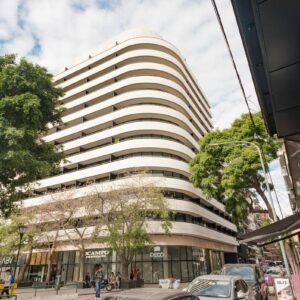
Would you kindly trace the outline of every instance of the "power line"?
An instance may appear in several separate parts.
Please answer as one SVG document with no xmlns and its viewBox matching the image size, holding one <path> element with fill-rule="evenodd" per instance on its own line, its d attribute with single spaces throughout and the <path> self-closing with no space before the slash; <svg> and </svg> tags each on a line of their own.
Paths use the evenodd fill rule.
<svg viewBox="0 0 300 300">
<path fill-rule="evenodd" d="M 230 55 L 231 61 L 233 65 L 239 84 L 243 95 L 244 100 L 246 104 L 249 114 L 253 128 L 254 135 L 258 135 L 256 127 L 251 110 L 249 104 L 247 96 L 246 98 L 245 90 L 238 71 L 237 68 L 229 42 L 218 10 L 215 0 L 211 0 L 217 19 L 223 35 L 228 51 Z M 276 190 L 274 186 L 271 174 L 269 168 L 267 163 L 267 173 L 270 178 L 271 182 L 273 186 L 273 190 L 275 193 L 276 200 L 278 204 L 280 211 L 281 214 L 283 218 L 283 216 L 281 208 Z M 265 156 L 262 152 L 264 162 L 266 162 Z"/>
<path fill-rule="evenodd" d="M 231 60 L 238 79 L 238 80 L 243 96 L 245 102 L 250 116 L 251 122 L 254 130 L 254 134 L 256 131 L 256 127 L 254 121 L 249 105 L 245 92 L 244 87 L 241 80 L 235 61 L 233 57 L 233 54 L 231 50 L 225 30 L 216 5 L 215 0 L 211 0 L 212 4 L 214 8 L 215 13 L 225 41 L 226 43 L 227 48 L 230 55 Z"/>
</svg>

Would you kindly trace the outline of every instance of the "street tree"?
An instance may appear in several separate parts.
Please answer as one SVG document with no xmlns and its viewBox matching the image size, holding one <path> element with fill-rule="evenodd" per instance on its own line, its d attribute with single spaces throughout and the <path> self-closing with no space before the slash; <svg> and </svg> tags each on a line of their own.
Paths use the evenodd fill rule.
<svg viewBox="0 0 300 300">
<path fill-rule="evenodd" d="M 201 188 L 205 195 L 209 198 L 214 198 L 224 203 L 228 213 L 230 213 L 235 223 L 241 223 L 245 222 L 247 216 L 254 208 L 255 199 L 260 198 L 266 206 L 271 219 L 274 219 L 271 207 L 265 194 L 266 189 L 265 180 L 258 152 L 255 146 L 247 144 L 231 144 L 216 146 L 210 146 L 213 144 L 235 141 L 243 141 L 252 142 L 259 146 L 264 156 L 266 166 L 276 158 L 276 154 L 281 144 L 279 140 L 268 135 L 260 112 L 253 115 L 256 128 L 256 132 L 254 132 L 249 114 L 242 115 L 239 119 L 235 120 L 230 128 L 222 130 L 215 130 L 205 135 L 200 141 L 200 150 L 190 163 L 191 176 L 191 180 L 194 186 Z"/>
<path fill-rule="evenodd" d="M 11 215 L 9 219 L 2 219 L 0 223 L 0 237 L 1 243 L 0 252 L 0 256 L 9 256 L 16 255 L 20 241 L 21 243 L 21 250 L 27 252 L 26 260 L 21 266 L 18 273 L 17 282 L 19 282 L 23 280 L 26 270 L 30 263 L 32 255 L 33 249 L 39 245 L 37 240 L 40 232 L 30 215 L 21 213 L 23 211 L 17 211 Z M 20 239 L 19 231 L 18 229 L 20 225 L 26 225 L 26 231 L 21 242 Z"/>
<path fill-rule="evenodd" d="M 96 214 L 97 222 L 97 240 L 109 248 L 115 251 L 120 258 L 121 270 L 122 277 L 127 281 L 128 279 L 128 269 L 133 260 L 135 252 L 142 249 L 147 245 L 153 244 L 150 234 L 151 229 L 145 219 L 150 216 L 161 221 L 161 226 L 164 233 L 168 234 L 170 230 L 171 226 L 168 207 L 161 190 L 142 176 L 138 176 L 122 182 L 118 182 L 112 183 L 101 189 L 96 188 L 90 195 L 92 205 Z"/>
<path fill-rule="evenodd" d="M 58 245 L 61 234 L 62 224 L 63 220 L 57 216 L 53 210 L 53 205 L 50 200 L 49 203 L 37 206 L 30 207 L 23 210 L 23 213 L 28 216 L 29 216 L 32 223 L 36 229 L 36 236 L 34 240 L 37 249 L 41 250 L 46 249 L 48 253 L 47 258 L 47 270 L 45 282 L 49 283 L 51 279 L 51 275 L 53 259 L 56 250 Z"/>
<path fill-rule="evenodd" d="M 59 164 L 63 157 L 62 151 L 58 151 L 56 146 L 43 141 L 42 136 L 47 132 L 49 124 L 57 125 L 61 123 L 62 108 L 59 108 L 58 98 L 64 94 L 61 89 L 54 87 L 52 80 L 52 75 L 44 68 L 38 65 L 35 65 L 22 58 L 18 63 L 15 55 L 0 56 L 0 211 L 2 215 L 7 217 L 13 211 L 15 202 L 23 198 L 26 187 L 32 181 L 55 174 L 59 169 Z"/>
<path fill-rule="evenodd" d="M 78 281 L 83 283 L 85 274 L 86 252 L 86 245 L 90 242 L 94 241 L 95 235 L 95 230 L 93 226 L 94 224 L 95 226 L 94 217 L 95 214 L 92 208 L 90 198 L 88 197 L 82 197 L 73 199 L 69 193 L 67 199 L 53 202 L 51 209 L 52 210 L 51 215 L 55 214 L 55 218 L 61 225 L 62 232 L 62 236 L 71 243 L 73 247 L 79 251 L 79 262 L 80 264 Z"/>
</svg>

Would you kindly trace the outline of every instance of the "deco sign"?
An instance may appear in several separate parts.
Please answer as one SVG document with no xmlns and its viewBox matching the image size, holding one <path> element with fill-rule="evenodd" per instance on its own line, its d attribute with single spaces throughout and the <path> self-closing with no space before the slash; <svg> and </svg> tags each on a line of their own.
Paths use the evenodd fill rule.
<svg viewBox="0 0 300 300">
<path fill-rule="evenodd" d="M 155 258 L 163 258 L 164 256 L 164 254 L 162 250 L 161 251 L 161 247 L 157 246 L 156 246 L 152 248 L 150 253 L 150 257 Z"/>
<path fill-rule="evenodd" d="M 86 258 L 103 258 L 108 256 L 109 252 L 108 250 L 94 250 L 92 251 L 86 251 Z"/>
</svg>

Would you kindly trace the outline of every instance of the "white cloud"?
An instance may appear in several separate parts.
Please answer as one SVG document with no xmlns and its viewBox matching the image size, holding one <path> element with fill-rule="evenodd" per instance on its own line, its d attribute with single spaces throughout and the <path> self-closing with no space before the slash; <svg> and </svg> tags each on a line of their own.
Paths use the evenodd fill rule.
<svg viewBox="0 0 300 300">
<path fill-rule="evenodd" d="M 141 27 L 155 31 L 178 48 L 186 59 L 198 82 L 211 104 L 214 124 L 221 129 L 230 126 L 231 122 L 241 114 L 247 111 L 229 55 L 212 7 L 210 0 L 175 0 L 169 1 L 155 0 L 27 0 L 0 0 L 0 53 L 15 52 L 45 66 L 51 71 L 55 73 L 63 71 L 65 66 L 70 66 L 75 63 L 77 57 L 87 57 L 91 49 L 126 30 Z M 229 39 L 246 92 L 246 96 L 251 96 L 251 107 L 258 111 L 257 100 L 247 62 L 233 12 L 230 0 L 218 0 L 217 4 Z M 37 52 L 32 53 L 36 42 L 40 44 Z"/>
</svg>

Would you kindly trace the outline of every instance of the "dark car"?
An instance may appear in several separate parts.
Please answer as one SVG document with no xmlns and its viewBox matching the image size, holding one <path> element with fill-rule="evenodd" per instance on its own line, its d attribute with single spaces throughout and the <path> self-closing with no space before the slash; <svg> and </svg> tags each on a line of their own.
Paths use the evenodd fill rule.
<svg viewBox="0 0 300 300">
<path fill-rule="evenodd" d="M 265 284 L 264 280 L 263 275 L 259 268 L 256 264 L 225 264 L 221 270 L 221 274 L 225 275 L 240 276 L 247 284 L 252 291 L 255 298 L 255 300 L 262 300 L 266 299 Z"/>
<path fill-rule="evenodd" d="M 139 288 L 137 289 L 131 289 L 124 291 L 113 293 L 109 293 L 111 294 L 105 297 L 104 296 L 104 300 L 145 300 L 149 299 L 154 300 L 199 300 L 199 298 L 190 293 L 172 289 L 165 289 L 167 290 L 156 288 Z"/>
</svg>

